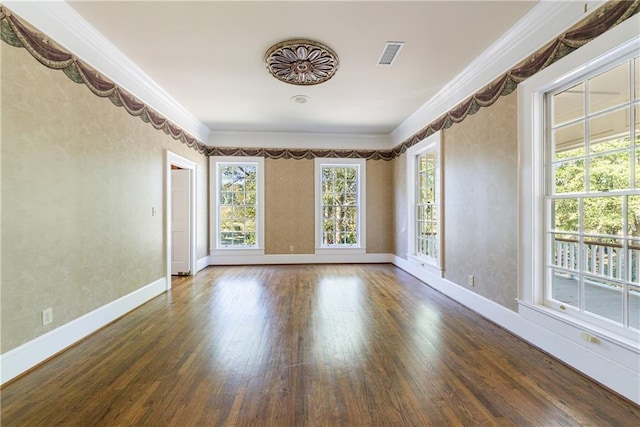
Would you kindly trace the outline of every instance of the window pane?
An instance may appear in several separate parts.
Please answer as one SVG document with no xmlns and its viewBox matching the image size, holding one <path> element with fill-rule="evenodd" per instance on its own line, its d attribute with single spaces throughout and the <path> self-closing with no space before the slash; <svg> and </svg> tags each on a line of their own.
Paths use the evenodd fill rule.
<svg viewBox="0 0 640 427">
<path fill-rule="evenodd" d="M 630 277 L 630 282 L 640 284 L 640 239 L 636 240 L 629 240 L 629 253 L 628 257 Z"/>
<path fill-rule="evenodd" d="M 583 222 L 584 232 L 587 234 L 621 235 L 623 226 L 622 217 L 622 196 L 592 197 L 584 198 L 583 205 Z"/>
<path fill-rule="evenodd" d="M 597 152 L 604 152 L 629 147 L 631 139 L 630 130 L 628 124 L 630 121 L 630 108 L 624 108 L 597 117 L 590 120 L 590 150 L 592 153 Z"/>
<path fill-rule="evenodd" d="M 578 199 L 558 199 L 552 201 L 554 216 L 554 231 L 567 231 L 578 232 L 579 226 L 579 203 Z"/>
<path fill-rule="evenodd" d="M 623 288 L 618 284 L 608 281 L 592 277 L 586 277 L 584 282 L 585 300 L 585 311 L 601 316 L 614 321 L 622 323 Z"/>
<path fill-rule="evenodd" d="M 590 114 L 623 104 L 630 101 L 630 62 L 627 62 L 613 69 L 593 78 L 589 82 L 589 110 Z"/>
<path fill-rule="evenodd" d="M 579 281 L 577 276 L 564 272 L 556 270 L 551 270 L 551 297 L 555 300 L 573 306 L 578 307 L 579 303 Z"/>
<path fill-rule="evenodd" d="M 560 124 L 577 119 L 584 116 L 584 82 L 581 83 L 555 95 L 554 94 L 553 101 L 554 108 L 553 121 L 554 125 Z"/>
<path fill-rule="evenodd" d="M 640 196 L 628 196 L 628 205 L 627 209 L 628 219 L 628 235 L 638 237 L 640 237 Z"/>
<path fill-rule="evenodd" d="M 640 329 L 640 287 L 630 286 L 629 289 L 629 305 L 628 303 L 629 311 L 629 326 L 636 329 Z"/>
<path fill-rule="evenodd" d="M 584 271 L 591 274 L 603 276 L 611 278 L 623 279 L 624 275 L 624 270 L 623 261 L 621 256 L 622 250 L 622 241 L 617 239 L 589 238 L 585 240 L 583 253 L 584 255 Z"/>
<path fill-rule="evenodd" d="M 555 146 L 555 159 L 558 160 L 566 159 L 585 155 L 584 121 L 580 121 L 580 122 L 556 129 L 553 133 L 553 135 Z"/>
<path fill-rule="evenodd" d="M 636 99 L 640 99 L 640 57 L 636 57 L 638 58 L 635 58 L 635 97 Z"/>
<path fill-rule="evenodd" d="M 634 107 L 635 117 L 634 122 L 635 120 L 635 143 L 636 145 L 640 145 L 640 104 L 639 104 Z M 640 70 L 638 70 L 638 74 L 640 74 Z"/>
<path fill-rule="evenodd" d="M 559 194 L 585 191 L 585 161 L 581 159 L 579 160 L 570 161 L 559 163 L 554 165 L 555 182 L 554 193 Z"/>
<path fill-rule="evenodd" d="M 555 234 L 551 236 L 551 245 L 553 248 L 553 257 L 550 261 L 552 265 L 566 269 L 578 271 L 579 257 L 579 242 L 576 236 Z"/>
<path fill-rule="evenodd" d="M 630 152 L 619 152 L 590 158 L 590 190 L 599 192 L 617 190 L 630 189 L 631 165 Z"/>
</svg>

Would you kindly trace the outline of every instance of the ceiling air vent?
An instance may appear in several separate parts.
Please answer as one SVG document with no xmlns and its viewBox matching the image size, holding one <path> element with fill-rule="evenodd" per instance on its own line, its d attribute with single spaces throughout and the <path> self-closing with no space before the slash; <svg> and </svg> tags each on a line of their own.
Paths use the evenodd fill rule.
<svg viewBox="0 0 640 427">
<path fill-rule="evenodd" d="M 378 65 L 391 66 L 405 42 L 387 42 L 378 61 Z"/>
</svg>

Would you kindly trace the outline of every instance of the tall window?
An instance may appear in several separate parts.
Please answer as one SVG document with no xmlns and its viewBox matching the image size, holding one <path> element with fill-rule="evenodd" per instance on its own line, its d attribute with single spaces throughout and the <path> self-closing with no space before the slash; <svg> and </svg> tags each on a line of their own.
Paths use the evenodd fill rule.
<svg viewBox="0 0 640 427">
<path fill-rule="evenodd" d="M 548 92 L 544 97 L 547 109 L 546 196 L 546 242 L 545 251 L 546 265 L 544 299 L 546 305 L 606 327 L 617 325 L 622 328 L 640 330 L 640 59 L 635 52 L 603 67 L 592 70 L 582 77 Z"/>
<path fill-rule="evenodd" d="M 441 172 L 440 157 L 440 133 L 436 133 L 407 151 L 407 174 L 408 190 L 410 206 L 408 210 L 409 250 L 408 256 L 421 263 L 425 262 L 440 269 L 442 260 L 441 247 L 441 203 L 440 176 Z"/>
<path fill-rule="evenodd" d="M 262 248 L 262 194 L 263 158 L 229 158 L 211 157 L 211 171 L 215 174 L 212 187 L 215 191 L 212 202 L 212 210 L 214 218 L 212 222 L 212 229 L 215 233 L 215 249 L 257 249 Z"/>
<path fill-rule="evenodd" d="M 365 185 L 364 181 L 366 162 L 360 159 L 316 159 L 316 248 L 321 249 L 363 249 L 365 245 L 365 220 L 364 209 Z"/>
</svg>

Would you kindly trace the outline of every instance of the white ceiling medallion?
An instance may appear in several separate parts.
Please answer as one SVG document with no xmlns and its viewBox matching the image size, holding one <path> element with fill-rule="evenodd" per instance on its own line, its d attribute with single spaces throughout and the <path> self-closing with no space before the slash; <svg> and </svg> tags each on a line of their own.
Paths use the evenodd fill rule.
<svg viewBox="0 0 640 427">
<path fill-rule="evenodd" d="M 333 76 L 338 68 L 338 57 L 332 49 L 322 43 L 305 39 L 293 39 L 278 43 L 269 48 L 265 55 L 265 64 L 269 72 L 276 78 L 286 83 L 297 85 L 313 85 L 325 82 Z"/>
</svg>

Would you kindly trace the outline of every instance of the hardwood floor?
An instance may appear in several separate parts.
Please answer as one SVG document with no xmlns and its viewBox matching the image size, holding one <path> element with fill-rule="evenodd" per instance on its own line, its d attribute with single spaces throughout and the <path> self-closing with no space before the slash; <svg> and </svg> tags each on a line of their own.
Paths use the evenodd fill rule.
<svg viewBox="0 0 640 427">
<path fill-rule="evenodd" d="M 392 266 L 388 265 L 261 266 L 257 267 L 210 267 L 193 278 L 177 278 L 171 292 L 163 294 L 2 389 L 2 426 L 74 425 L 79 426 L 179 425 L 184 426 L 253 425 L 295 426 L 364 425 L 444 426 L 449 425 L 549 426 L 562 425 L 639 426 L 640 408 L 610 392 Z"/>
</svg>

